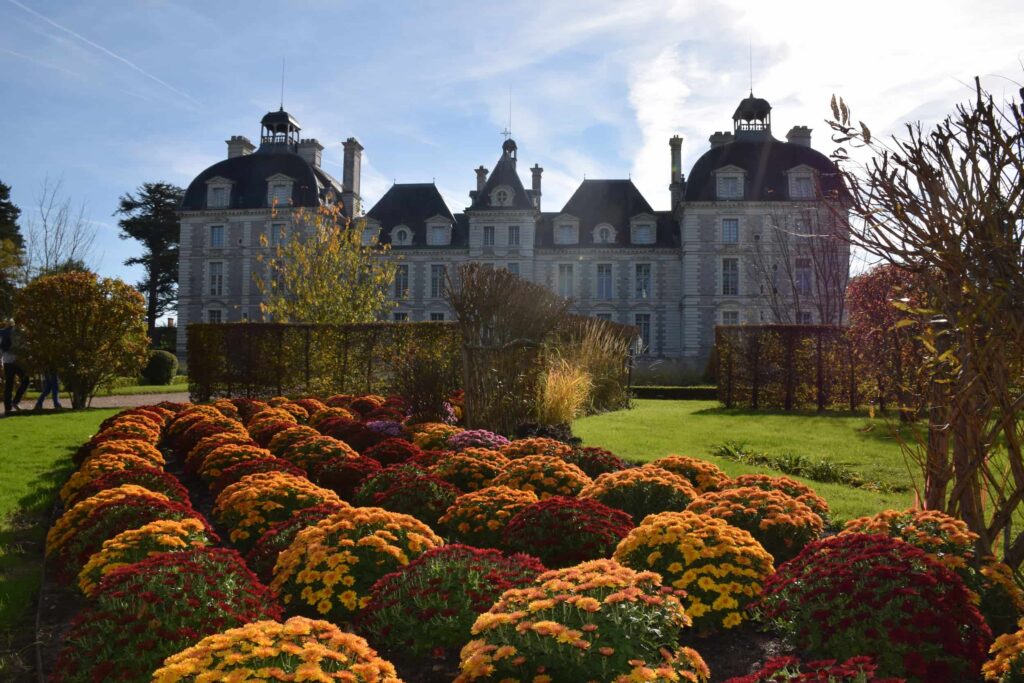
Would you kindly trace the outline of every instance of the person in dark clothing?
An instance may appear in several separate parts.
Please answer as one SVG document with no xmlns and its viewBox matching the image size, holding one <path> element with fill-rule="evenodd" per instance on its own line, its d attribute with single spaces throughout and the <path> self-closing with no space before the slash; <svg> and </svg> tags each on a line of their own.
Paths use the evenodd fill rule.
<svg viewBox="0 0 1024 683">
<path fill-rule="evenodd" d="M 44 401 L 48 395 L 52 395 L 53 407 L 56 410 L 63 409 L 59 399 L 59 379 L 55 372 L 45 372 L 43 374 L 42 389 L 34 408 L 37 412 L 42 409 Z"/>
<path fill-rule="evenodd" d="M 18 361 L 19 340 L 20 336 L 13 320 L 8 320 L 6 325 L 0 332 L 0 352 L 1 350 L 5 384 L 4 391 L 4 413 L 5 417 L 19 410 L 18 405 L 28 387 L 28 374 Z M 16 392 L 14 385 L 17 379 L 19 384 Z"/>
</svg>

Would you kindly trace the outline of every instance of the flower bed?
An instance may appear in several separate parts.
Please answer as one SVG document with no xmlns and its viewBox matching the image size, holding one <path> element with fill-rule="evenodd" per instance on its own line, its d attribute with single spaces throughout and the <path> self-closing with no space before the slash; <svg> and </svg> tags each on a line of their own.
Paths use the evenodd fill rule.
<svg viewBox="0 0 1024 683">
<path fill-rule="evenodd" d="M 507 462 L 497 451 L 483 451 L 487 453 L 495 453 L 500 460 L 487 460 L 476 455 L 481 449 L 472 449 L 468 452 L 456 453 L 442 459 L 430 469 L 431 474 L 436 477 L 452 484 L 460 490 L 466 492 L 478 490 L 490 485 L 494 478 L 500 473 Z"/>
<path fill-rule="evenodd" d="M 590 498 L 609 506 L 626 512 L 632 516 L 634 523 L 639 523 L 648 515 L 668 511 L 679 511 L 685 509 L 698 495 L 696 491 L 685 478 L 655 467 L 642 467 L 607 473 L 601 475 L 579 493 L 581 498 Z"/>
<path fill-rule="evenodd" d="M 297 511 L 287 519 L 271 526 L 255 543 L 246 556 L 246 561 L 248 565 L 260 579 L 269 583 L 273 577 L 273 570 L 280 553 L 289 547 L 299 532 L 344 509 L 344 505 L 330 502 Z"/>
<path fill-rule="evenodd" d="M 692 457 L 676 455 L 671 455 L 651 461 L 649 465 L 663 469 L 686 478 L 694 487 L 698 491 L 702 493 L 719 491 L 729 483 L 729 478 L 722 470 L 712 463 Z"/>
<path fill-rule="evenodd" d="M 349 501 L 353 500 L 356 491 L 368 477 L 377 473 L 382 469 L 380 464 L 374 459 L 364 456 L 350 457 L 346 456 L 332 459 L 317 465 L 312 472 L 312 478 L 317 484 L 335 492 L 344 500 Z"/>
<path fill-rule="evenodd" d="M 602 474 L 628 469 L 629 465 L 623 460 L 606 449 L 595 447 L 585 447 L 578 449 L 574 449 L 570 454 L 563 456 L 564 460 L 579 467 L 590 477 L 595 479 Z"/>
<path fill-rule="evenodd" d="M 581 469 L 564 461 L 558 457 L 543 455 L 526 455 L 513 460 L 503 467 L 501 473 L 491 481 L 493 486 L 505 486 L 536 493 L 541 500 L 554 496 L 575 496 L 586 486 L 591 483 L 590 479 Z"/>
<path fill-rule="evenodd" d="M 571 455 L 572 449 L 569 445 L 554 439 L 539 437 L 518 439 L 508 443 L 499 449 L 506 458 L 515 459 L 529 456 L 540 455 L 561 458 L 565 458 Z"/>
<path fill-rule="evenodd" d="M 893 678 L 880 678 L 877 674 L 877 666 L 870 657 L 861 656 L 849 659 L 841 663 L 834 660 L 826 660 L 807 662 L 801 662 L 797 657 L 782 657 L 771 660 L 760 669 L 749 675 L 730 679 L 725 683 L 903 683 L 903 679 Z"/>
<path fill-rule="evenodd" d="M 318 436 L 298 441 L 285 448 L 281 457 L 309 473 L 315 465 L 340 457 L 356 458 L 359 454 L 343 441 L 327 436 Z"/>
<path fill-rule="evenodd" d="M 626 513 L 606 506 L 594 500 L 559 497 L 553 497 L 524 507 L 512 517 L 504 530 L 503 547 L 512 552 L 536 555 L 548 568 L 560 568 L 586 561 L 610 557 L 615 548 L 633 527 L 632 518 Z"/>
<path fill-rule="evenodd" d="M 502 548 L 504 529 L 508 522 L 517 512 L 538 501 L 537 495 L 533 492 L 514 489 L 504 486 L 493 486 L 459 496 L 439 520 L 438 525 L 459 541 L 468 545 L 484 548 Z"/>
</svg>

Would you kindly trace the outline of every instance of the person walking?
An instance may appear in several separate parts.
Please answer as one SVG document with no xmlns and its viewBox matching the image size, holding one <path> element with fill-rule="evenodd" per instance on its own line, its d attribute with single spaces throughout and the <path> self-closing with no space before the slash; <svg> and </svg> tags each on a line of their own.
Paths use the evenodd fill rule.
<svg viewBox="0 0 1024 683">
<path fill-rule="evenodd" d="M 4 370 L 4 417 L 20 410 L 18 406 L 28 386 L 28 374 L 18 361 L 20 334 L 13 320 L 8 320 L 6 325 L 0 332 L 0 348 Z M 20 382 L 16 392 L 14 385 L 16 379 Z"/>
<path fill-rule="evenodd" d="M 56 410 L 61 410 L 62 406 L 59 399 L 59 379 L 55 372 L 44 372 L 43 377 L 41 392 L 35 405 L 34 410 L 38 411 L 42 410 L 44 401 L 48 395 L 52 395 L 53 408 Z"/>
</svg>

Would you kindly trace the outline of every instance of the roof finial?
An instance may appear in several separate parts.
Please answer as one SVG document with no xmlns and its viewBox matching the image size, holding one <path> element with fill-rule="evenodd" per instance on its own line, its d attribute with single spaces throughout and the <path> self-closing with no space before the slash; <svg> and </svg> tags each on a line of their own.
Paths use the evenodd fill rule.
<svg viewBox="0 0 1024 683">
<path fill-rule="evenodd" d="M 752 40 L 748 39 L 748 48 L 749 70 L 750 93 L 750 97 L 753 97 L 752 88 L 753 77 L 752 74 Z"/>
<path fill-rule="evenodd" d="M 509 96 L 508 98 L 509 106 L 508 123 L 506 127 L 501 133 L 504 136 L 506 140 L 510 139 L 512 134 L 512 101 L 511 86 L 509 89 Z"/>
<path fill-rule="evenodd" d="M 284 85 L 285 77 L 285 57 L 282 57 L 281 83 L 280 94 L 280 111 L 283 111 Z"/>
</svg>

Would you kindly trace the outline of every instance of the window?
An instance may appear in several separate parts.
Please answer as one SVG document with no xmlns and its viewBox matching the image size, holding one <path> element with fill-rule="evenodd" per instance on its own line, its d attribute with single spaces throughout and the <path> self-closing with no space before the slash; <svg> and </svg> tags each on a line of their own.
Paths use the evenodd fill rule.
<svg viewBox="0 0 1024 683">
<path fill-rule="evenodd" d="M 739 325 L 739 312 L 732 310 L 721 311 L 722 325 Z"/>
<path fill-rule="evenodd" d="M 520 246 L 520 226 L 516 225 L 509 225 L 508 228 L 508 246 Z"/>
<path fill-rule="evenodd" d="M 812 288 L 812 271 L 811 260 L 808 258 L 797 258 L 795 262 L 795 286 L 798 294 L 803 295 L 810 295 Z"/>
<path fill-rule="evenodd" d="M 278 246 L 284 242 L 286 225 L 283 223 L 273 223 L 270 225 L 269 236 L 269 244 L 274 247 Z"/>
<path fill-rule="evenodd" d="M 598 244 L 609 244 L 613 242 L 614 236 L 614 231 L 609 225 L 600 225 L 595 231 L 594 241 Z"/>
<path fill-rule="evenodd" d="M 808 220 L 804 217 L 797 217 L 793 218 L 794 232 L 800 235 L 807 235 L 810 233 Z"/>
<path fill-rule="evenodd" d="M 812 313 L 808 311 L 798 311 L 796 315 L 796 320 L 797 324 L 808 325 L 813 324 Z"/>
<path fill-rule="evenodd" d="M 722 221 L 722 242 L 733 244 L 738 243 L 739 239 L 739 220 L 736 218 L 724 218 Z"/>
<path fill-rule="evenodd" d="M 207 322 L 215 324 L 223 323 L 222 315 L 222 311 L 219 309 L 209 309 L 207 312 Z"/>
<path fill-rule="evenodd" d="M 400 226 L 394 230 L 393 235 L 392 242 L 397 245 L 408 246 L 411 242 L 412 234 L 410 230 L 404 226 Z"/>
<path fill-rule="evenodd" d="M 430 321 L 445 321 L 445 312 L 432 312 L 428 315 L 430 315 Z"/>
<path fill-rule="evenodd" d="M 212 262 L 208 264 L 209 282 L 209 295 L 219 297 L 224 295 L 224 262 Z"/>
<path fill-rule="evenodd" d="M 393 312 L 393 321 L 398 322 L 403 322 L 408 321 L 409 317 L 407 312 Z"/>
<path fill-rule="evenodd" d="M 652 224 L 639 224 L 633 227 L 633 244 L 653 244 L 655 240 L 654 237 L 654 229 Z"/>
<path fill-rule="evenodd" d="M 814 197 L 814 189 L 811 176 L 805 175 L 796 175 L 791 178 L 791 185 L 790 190 L 792 199 L 810 199 Z"/>
<path fill-rule="evenodd" d="M 742 176 L 736 175 L 719 175 L 717 185 L 717 195 L 719 199 L 741 199 L 743 196 Z"/>
<path fill-rule="evenodd" d="M 634 325 L 638 328 L 637 353 L 641 354 L 645 354 L 650 351 L 651 343 L 651 315 L 648 313 L 638 313 L 634 315 Z"/>
<path fill-rule="evenodd" d="M 268 196 L 268 204 L 271 206 L 288 206 L 291 202 L 291 184 L 282 182 L 274 182 L 270 184 Z"/>
<path fill-rule="evenodd" d="M 443 246 L 448 244 L 448 227 L 443 225 L 432 225 L 429 230 L 428 237 L 428 244 L 432 246 Z"/>
<path fill-rule="evenodd" d="M 403 299 L 408 297 L 409 291 L 409 266 L 406 264 L 401 264 L 396 267 L 394 283 L 394 297 L 397 299 Z"/>
<path fill-rule="evenodd" d="M 598 319 L 610 322 L 612 321 L 612 313 L 598 313 L 594 316 Z"/>
<path fill-rule="evenodd" d="M 378 229 L 377 227 L 367 227 L 363 229 L 362 240 L 362 245 L 369 245 L 374 244 L 375 240 L 377 239 Z"/>
<path fill-rule="evenodd" d="M 562 297 L 569 298 L 573 296 L 573 287 L 574 273 L 573 264 L 559 264 L 558 269 L 558 292 Z"/>
<path fill-rule="evenodd" d="M 597 298 L 603 300 L 609 300 L 613 298 L 612 264 L 597 264 L 596 269 L 597 291 Z"/>
<path fill-rule="evenodd" d="M 483 226 L 483 240 L 482 244 L 486 247 L 493 247 L 495 244 L 495 226 Z"/>
<path fill-rule="evenodd" d="M 722 260 L 722 295 L 727 296 L 737 296 L 739 293 L 739 264 L 737 258 L 726 258 Z"/>
<path fill-rule="evenodd" d="M 511 262 L 507 264 L 507 269 L 509 272 L 518 276 L 520 273 L 519 263 L 515 262 Z"/>
<path fill-rule="evenodd" d="M 230 187 L 222 186 L 215 186 L 208 189 L 207 208 L 227 208 L 229 205 L 230 191 Z"/>
<path fill-rule="evenodd" d="M 646 299 L 652 297 L 651 264 L 635 264 L 635 298 L 640 299 Z"/>
<path fill-rule="evenodd" d="M 571 224 L 559 224 L 557 232 L 557 244 L 572 244 L 577 242 L 576 235 L 576 227 Z"/>
<path fill-rule="evenodd" d="M 495 194 L 495 203 L 498 205 L 503 206 L 507 204 L 509 199 L 509 192 L 503 189 L 499 189 Z"/>
<path fill-rule="evenodd" d="M 446 275 L 446 269 L 444 265 L 434 264 L 430 266 L 430 296 L 433 298 L 439 298 L 444 296 L 445 281 Z"/>
<path fill-rule="evenodd" d="M 224 233 L 225 231 L 224 226 L 218 225 L 214 226 L 210 226 L 210 247 L 219 249 L 224 247 Z"/>
</svg>

